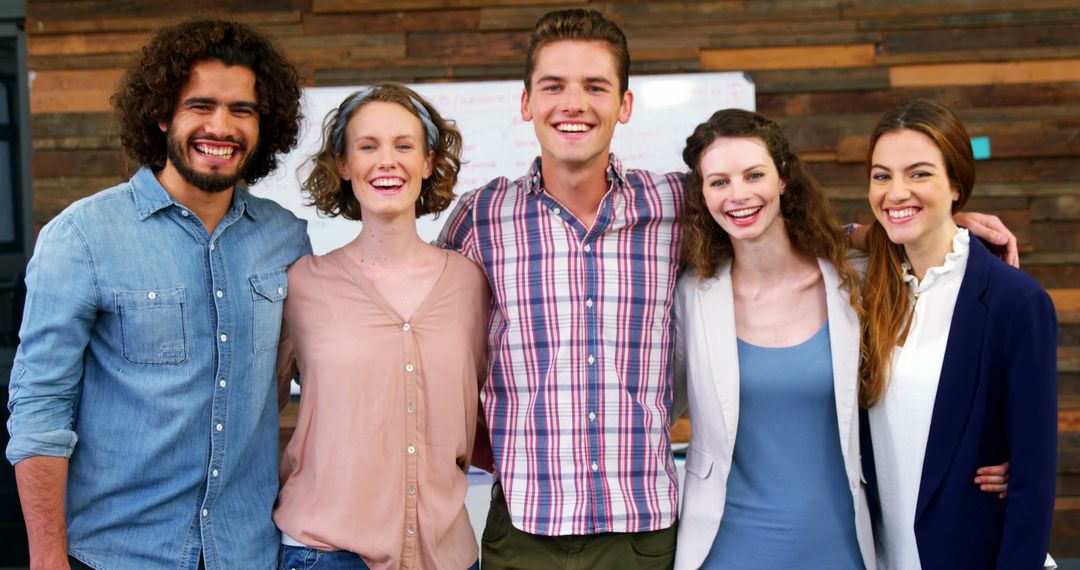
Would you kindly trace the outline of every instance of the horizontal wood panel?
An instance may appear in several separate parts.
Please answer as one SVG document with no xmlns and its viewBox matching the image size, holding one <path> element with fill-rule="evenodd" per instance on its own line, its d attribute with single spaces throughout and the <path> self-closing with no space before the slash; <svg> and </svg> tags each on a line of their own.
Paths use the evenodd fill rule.
<svg viewBox="0 0 1080 570">
<path fill-rule="evenodd" d="M 178 13 L 172 4 L 165 2 L 157 3 L 165 8 L 164 12 L 150 12 L 140 15 L 142 5 L 151 2 L 127 2 L 122 5 L 110 0 L 98 1 L 77 0 L 69 2 L 33 2 L 28 11 L 26 25 L 28 33 L 36 35 L 98 32 L 122 32 L 135 31 L 150 32 L 162 26 L 180 22 L 187 18 L 183 13 Z M 261 5 L 249 2 L 240 2 L 242 9 L 229 10 L 227 14 L 218 12 L 218 16 L 237 20 L 265 29 L 284 24 L 299 23 L 302 13 L 298 10 L 273 10 L 272 5 Z M 204 14 L 209 17 L 214 11 Z"/>
<path fill-rule="evenodd" d="M 707 49 L 700 51 L 701 69 L 709 71 L 745 70 L 806 69 L 871 66 L 875 63 L 874 44 L 869 44 L 749 48 L 715 49 Z"/>
<path fill-rule="evenodd" d="M 53 113 L 99 112 L 110 110 L 108 99 L 116 89 L 123 72 L 122 68 L 121 69 L 40 71 L 33 75 L 30 92 L 30 110 L 32 114 Z"/>
<path fill-rule="evenodd" d="M 814 116 L 825 119 L 838 115 L 859 114 L 873 114 L 879 117 L 887 109 L 912 99 L 923 98 L 932 99 L 952 107 L 965 118 L 976 112 L 981 111 L 1009 117 L 1024 108 L 1036 115 L 1051 113 L 1050 106 L 1077 113 L 1076 102 L 1080 100 L 1080 82 L 1064 82 L 1035 84 L 968 85 L 889 88 L 886 68 L 869 68 L 883 71 L 882 88 L 873 90 L 845 91 L 806 90 L 792 93 L 758 93 L 756 110 L 768 116 L 784 117 L 799 116 Z"/>
<path fill-rule="evenodd" d="M 305 35 L 315 35 L 398 32 L 452 30 L 471 30 L 478 29 L 481 11 L 477 9 L 463 9 L 461 10 L 435 10 L 424 12 L 422 16 L 402 11 L 368 14 L 304 14 L 302 20 L 302 30 Z"/>
<path fill-rule="evenodd" d="M 443 33 L 417 33 L 409 34 L 407 39 L 408 53 L 410 57 L 429 58 L 437 58 L 442 57 L 454 59 L 465 57 L 513 57 L 520 61 L 528 45 L 529 33 L 525 31 L 519 32 Z"/>
<path fill-rule="evenodd" d="M 1047 289 L 1054 303 L 1057 313 L 1059 324 L 1080 324 L 1080 288 L 1072 288 L 1068 289 Z"/>
<path fill-rule="evenodd" d="M 490 4 L 490 0 L 311 0 L 311 6 L 314 13 L 371 12 L 381 12 L 401 10 L 408 11 L 419 11 L 436 9 L 448 7 L 475 7 Z M 565 0 L 500 0 L 499 4 L 508 5 L 558 5 L 563 4 Z"/>
<path fill-rule="evenodd" d="M 989 12 L 933 14 L 914 14 L 908 13 L 901 16 L 883 17 L 860 15 L 856 20 L 858 29 L 883 31 L 892 30 L 946 29 L 995 28 L 1036 23 L 1046 23 L 1075 22 L 1080 20 L 1080 10 L 1072 9 L 1045 9 L 1018 7 L 1012 10 L 1002 9 Z M 1075 8 L 1075 6 L 1066 6 L 1066 8 Z M 854 17 L 856 13 L 848 13 Z"/>
<path fill-rule="evenodd" d="M 60 151 L 38 151 L 33 153 L 31 159 L 31 173 L 34 178 L 62 177 L 105 176 L 125 171 L 126 160 L 122 152 L 118 149 L 104 149 L 102 150 Z"/>
<path fill-rule="evenodd" d="M 1058 10 L 1075 8 L 1075 3 L 1071 0 L 908 0 L 901 2 L 890 0 L 855 0 L 854 4 L 844 8 L 844 14 L 849 17 L 865 18 L 879 16 L 906 18 L 919 15 L 948 15 L 953 16 L 961 14 L 990 13 L 1001 11 L 1040 10 Z"/>
<path fill-rule="evenodd" d="M 148 38 L 150 34 L 143 32 L 134 33 L 107 33 L 85 34 L 49 35 L 33 35 L 28 38 L 27 47 L 29 56 L 70 55 L 78 55 L 112 53 L 124 53 L 134 51 L 140 48 Z"/>
<path fill-rule="evenodd" d="M 901 87 L 940 85 L 957 85 L 1052 82 L 1067 81 L 1080 81 L 1080 59 L 1066 59 L 1064 60 L 1042 60 L 995 63 L 979 63 L 895 66 L 890 69 L 890 81 L 892 86 Z"/>
</svg>

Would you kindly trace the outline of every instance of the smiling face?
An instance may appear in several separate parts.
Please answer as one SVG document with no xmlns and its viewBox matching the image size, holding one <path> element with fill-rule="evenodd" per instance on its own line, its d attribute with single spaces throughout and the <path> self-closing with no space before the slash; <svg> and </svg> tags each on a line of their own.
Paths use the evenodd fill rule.
<svg viewBox="0 0 1080 570">
<path fill-rule="evenodd" d="M 198 62 L 192 66 L 189 80 L 180 93 L 177 107 L 169 123 L 162 122 L 158 125 L 167 135 L 167 161 L 164 170 L 171 170 L 190 186 L 206 192 L 217 192 L 230 189 L 244 177 L 244 170 L 258 146 L 259 124 L 254 71 L 242 66 L 228 66 L 217 60 Z"/>
<path fill-rule="evenodd" d="M 763 141 L 756 138 L 719 138 L 704 152 L 700 161 L 700 170 L 703 182 L 702 192 L 706 204 L 715 221 L 727 232 L 733 241 L 752 241 L 776 231 L 783 231 L 780 209 L 780 198 L 785 186 Z"/>
<path fill-rule="evenodd" d="M 424 132 L 420 120 L 407 109 L 396 103 L 374 101 L 361 105 L 349 120 L 345 132 L 345 148 L 343 156 L 337 160 L 340 177 L 350 182 L 365 222 L 377 218 L 392 218 L 406 215 L 415 220 L 416 203 L 424 179 L 431 175 L 433 154 L 424 150 Z"/>
<path fill-rule="evenodd" d="M 959 192 L 952 185 L 942 152 L 931 138 L 915 130 L 902 130 L 883 134 L 877 141 L 872 153 L 871 163 L 869 201 L 875 216 L 885 229 L 892 242 L 910 247 L 923 247 L 931 243 L 948 243 L 955 231 L 952 215 L 952 203 L 959 198 Z"/>
<path fill-rule="evenodd" d="M 521 105 L 522 119 L 532 122 L 541 147 L 545 168 L 560 167 L 575 169 L 602 161 L 606 164 L 615 125 L 630 120 L 633 96 L 629 91 L 621 95 L 615 58 L 609 45 L 602 41 L 563 40 L 545 45 L 537 54 L 533 75 L 530 79 L 531 89 L 523 91 Z"/>
</svg>

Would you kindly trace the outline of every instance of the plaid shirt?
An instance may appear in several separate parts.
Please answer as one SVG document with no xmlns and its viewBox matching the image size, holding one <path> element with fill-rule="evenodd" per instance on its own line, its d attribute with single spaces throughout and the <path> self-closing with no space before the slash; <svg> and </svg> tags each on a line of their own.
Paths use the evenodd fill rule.
<svg viewBox="0 0 1080 570">
<path fill-rule="evenodd" d="M 514 526 L 526 532 L 547 536 L 659 530 L 673 525 L 677 507 L 677 477 L 670 450 L 671 367 L 674 331 L 672 313 L 684 178 L 681 173 L 662 175 L 624 169 L 613 154 L 606 174 L 612 189 L 603 198 L 593 228 L 586 228 L 543 188 L 539 157 L 526 176 L 515 181 L 500 178 L 463 196 L 444 228 L 439 241 L 481 264 L 491 286 L 494 306 L 489 327 L 489 378 L 481 395 L 492 440 L 495 462 Z"/>
</svg>

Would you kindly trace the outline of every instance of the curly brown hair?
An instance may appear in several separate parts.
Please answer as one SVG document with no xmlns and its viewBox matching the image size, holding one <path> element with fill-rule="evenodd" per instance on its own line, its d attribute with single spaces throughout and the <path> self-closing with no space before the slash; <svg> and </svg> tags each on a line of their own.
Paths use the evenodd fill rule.
<svg viewBox="0 0 1080 570">
<path fill-rule="evenodd" d="M 860 378 L 860 404 L 869 409 L 880 401 L 887 387 L 892 356 L 896 346 L 904 344 L 913 309 L 902 266 L 906 256 L 904 246 L 893 243 L 882 225 L 876 220 L 871 226 L 868 238 L 869 261 L 864 285 L 863 308 L 866 317 L 861 320 L 862 336 Z M 900 105 L 887 112 L 879 121 L 871 135 L 866 164 L 868 179 L 871 174 L 874 148 L 884 134 L 909 130 L 923 134 L 933 141 L 941 151 L 952 187 L 960 196 L 952 205 L 952 214 L 960 211 L 971 195 L 975 181 L 975 161 L 969 135 L 959 118 L 952 110 L 932 100 L 916 99 Z"/>
<path fill-rule="evenodd" d="M 450 205 L 455 195 L 453 191 L 461 165 L 462 137 L 452 121 L 442 117 L 434 107 L 413 90 L 401 84 L 388 82 L 376 85 L 367 90 L 354 93 L 328 114 L 323 123 L 321 150 L 309 158 L 313 169 L 301 186 L 303 192 L 320 213 L 330 217 L 340 216 L 350 220 L 362 220 L 361 208 L 349 181 L 341 178 L 337 161 L 345 157 L 345 146 L 342 141 L 345 127 L 358 110 L 370 102 L 385 102 L 398 104 L 417 117 L 426 133 L 425 119 L 429 119 L 434 131 L 425 136 L 424 151 L 434 153 L 431 175 L 423 180 L 416 204 L 416 218 L 433 212 L 436 216 Z"/>
<path fill-rule="evenodd" d="M 778 124 L 756 113 L 739 109 L 725 109 L 716 112 L 705 122 L 697 126 L 687 141 L 682 157 L 689 169 L 686 188 L 682 232 L 681 256 L 683 263 L 694 270 L 700 278 L 713 278 L 722 262 L 732 258 L 734 254 L 731 238 L 712 217 L 704 198 L 701 159 L 716 140 L 722 138 L 749 138 L 761 141 L 772 159 L 786 190 L 780 201 L 780 209 L 788 235 L 794 248 L 805 255 L 828 260 L 836 268 L 842 283 L 849 289 L 852 306 L 857 309 L 858 278 L 847 260 L 848 241 L 833 216 L 824 192 L 803 161 L 790 150 L 790 145 Z"/>
<path fill-rule="evenodd" d="M 255 73 L 259 123 L 258 144 L 243 173 L 243 178 L 251 185 L 277 168 L 278 154 L 286 152 L 295 146 L 302 118 L 300 107 L 301 85 L 299 74 L 293 64 L 274 48 L 269 39 L 245 24 L 222 20 L 197 20 L 162 28 L 150 39 L 124 74 L 119 87 L 110 99 L 118 119 L 118 134 L 127 153 L 140 164 L 149 166 L 157 170 L 163 168 L 167 159 L 167 135 L 159 127 L 159 123 L 171 121 L 177 105 L 180 92 L 187 83 L 193 66 L 199 62 L 217 60 L 228 66 L 238 65 L 251 69 Z"/>
</svg>

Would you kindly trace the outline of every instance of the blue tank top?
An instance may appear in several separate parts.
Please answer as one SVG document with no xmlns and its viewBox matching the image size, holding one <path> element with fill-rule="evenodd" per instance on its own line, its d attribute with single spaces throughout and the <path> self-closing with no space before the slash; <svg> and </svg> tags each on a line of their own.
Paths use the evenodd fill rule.
<svg viewBox="0 0 1080 570">
<path fill-rule="evenodd" d="M 721 524 L 703 568 L 729 570 L 746 568 L 863 569 L 854 520 L 854 509 L 839 441 L 827 320 L 814 337 L 799 345 L 781 348 L 765 348 L 738 341 L 740 376 L 740 411 L 732 467 L 727 483 L 727 497 Z"/>
</svg>

